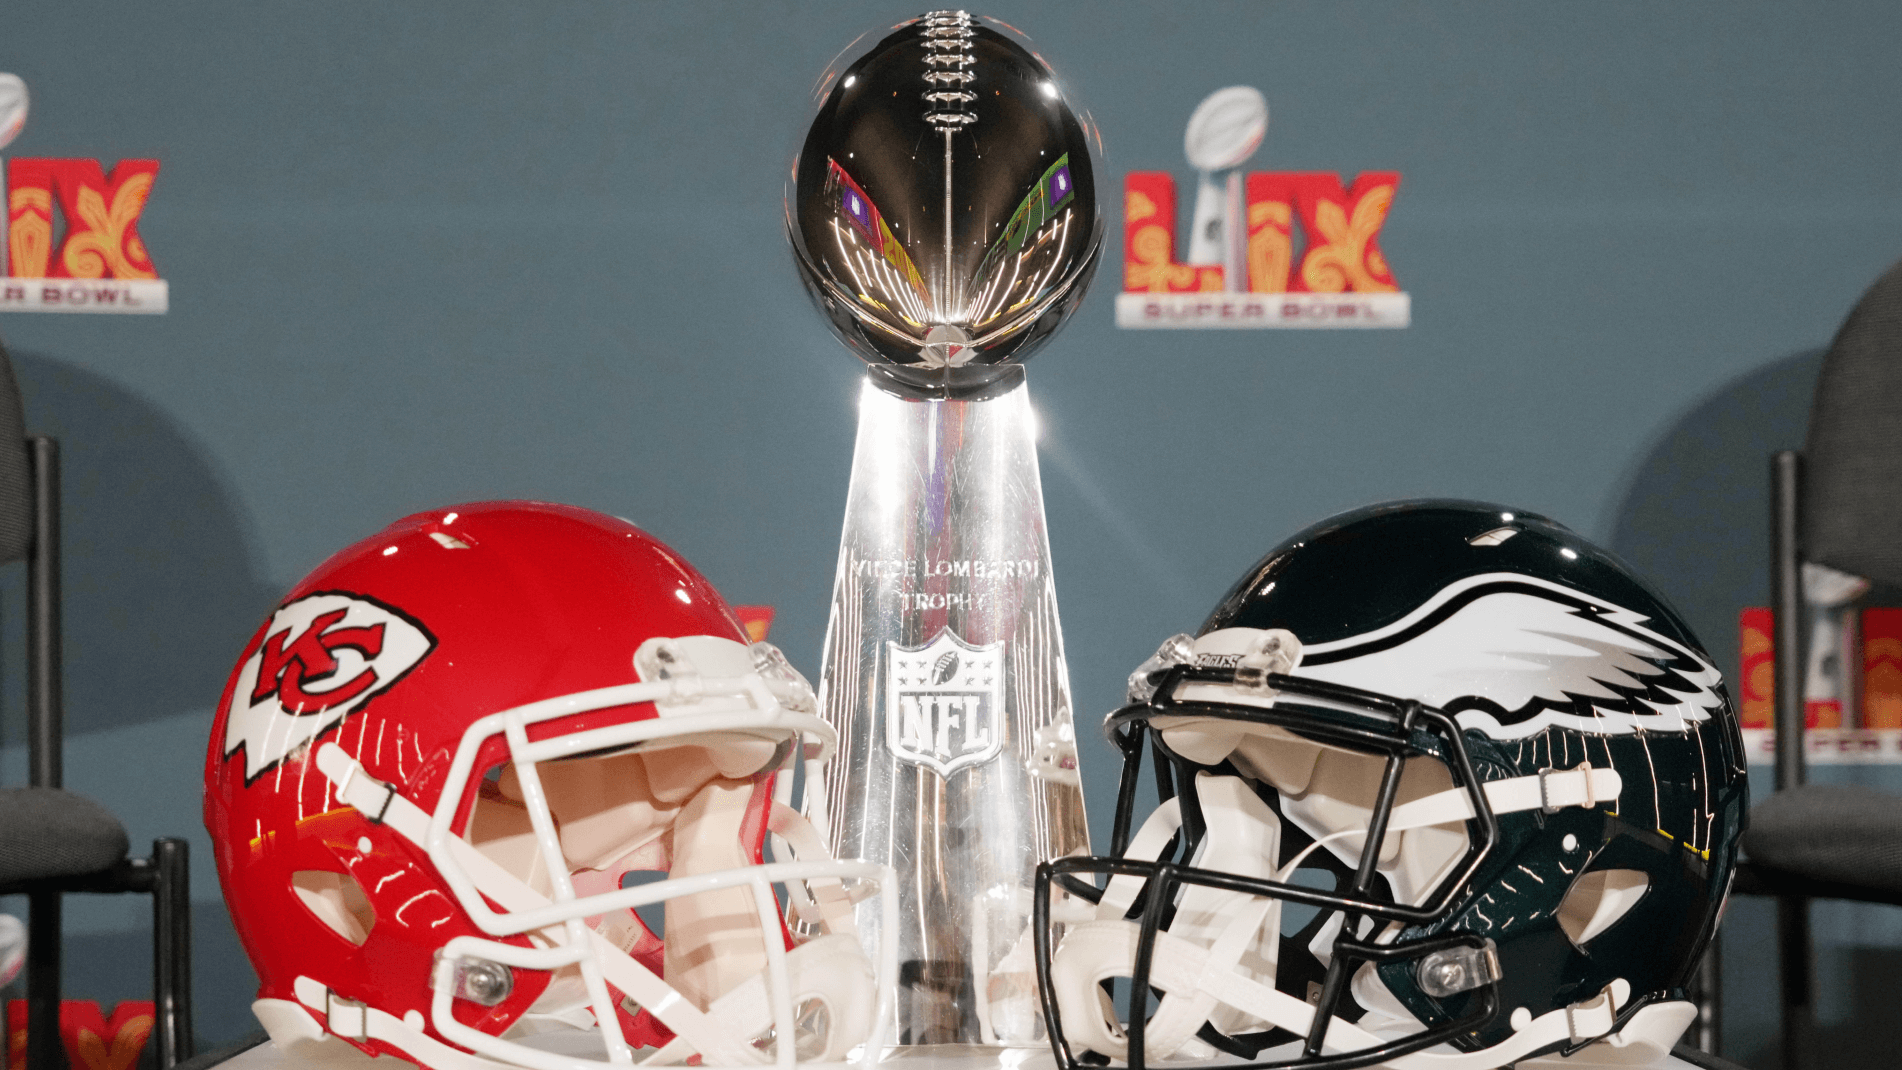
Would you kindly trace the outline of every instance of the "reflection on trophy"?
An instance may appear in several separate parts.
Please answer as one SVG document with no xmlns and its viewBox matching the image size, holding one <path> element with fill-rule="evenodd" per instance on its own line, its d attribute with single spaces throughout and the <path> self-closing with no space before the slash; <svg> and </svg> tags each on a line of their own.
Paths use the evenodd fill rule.
<svg viewBox="0 0 1902 1070">
<path fill-rule="evenodd" d="M 1038 861 L 1088 850 L 1068 681 L 1046 535 L 1031 413 L 1021 364 L 1082 301 L 1103 232 L 1094 196 L 1091 130 L 1068 105 L 1050 69 L 1007 27 L 960 12 L 935 12 L 905 23 L 831 70 L 788 192 L 788 230 L 805 283 L 835 330 L 868 365 L 821 679 L 821 708 L 841 734 L 828 795 L 807 801 L 840 856 L 891 863 L 901 886 L 899 1043 L 1031 1046 L 1042 1042 L 1028 927 L 1032 878 Z"/>
</svg>

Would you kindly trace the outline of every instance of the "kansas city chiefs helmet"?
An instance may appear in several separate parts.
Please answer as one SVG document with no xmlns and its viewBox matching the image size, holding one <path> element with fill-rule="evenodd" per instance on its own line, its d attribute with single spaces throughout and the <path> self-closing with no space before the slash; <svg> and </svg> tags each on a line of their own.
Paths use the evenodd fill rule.
<svg viewBox="0 0 1902 1070">
<path fill-rule="evenodd" d="M 896 963 L 868 958 L 854 915 L 894 922 L 889 868 L 830 859 L 815 829 L 789 805 L 802 766 L 810 798 L 823 799 L 819 772 L 835 743 L 806 682 L 771 645 L 749 642 L 722 596 L 680 556 L 631 524 L 585 510 L 530 502 L 489 502 L 413 515 L 331 557 L 294 588 L 256 632 L 230 677 L 212 728 L 205 774 L 205 818 L 230 914 L 262 985 L 253 1010 L 279 1047 L 295 1056 L 390 1054 L 436 1070 L 595 1070 L 608 1064 L 732 1066 L 839 1063 L 860 1045 L 876 1051 L 876 1027 L 889 1017 Z"/>
<path fill-rule="evenodd" d="M 1553 521 L 1517 510 L 1470 502 L 1423 501 L 1376 506 L 1326 520 L 1274 548 L 1229 591 L 1197 634 L 1173 636 L 1129 680 L 1129 702 L 1106 723 L 1125 760 L 1110 855 L 1049 862 L 1039 869 L 1036 932 L 1039 979 L 1055 1055 L 1063 1066 L 1209 1059 L 1249 1067 L 1487 1070 L 1558 1052 L 1572 1065 L 1649 1062 L 1668 1050 L 1695 1015 L 1682 987 L 1712 937 L 1729 887 L 1747 799 L 1740 730 L 1716 668 L 1677 615 L 1619 561 Z"/>
</svg>

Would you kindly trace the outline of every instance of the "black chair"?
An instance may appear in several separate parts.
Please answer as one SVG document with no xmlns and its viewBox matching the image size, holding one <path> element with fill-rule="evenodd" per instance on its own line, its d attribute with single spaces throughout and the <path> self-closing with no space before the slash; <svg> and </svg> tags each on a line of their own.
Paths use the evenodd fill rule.
<svg viewBox="0 0 1902 1070">
<path fill-rule="evenodd" d="M 0 348 L 0 563 L 27 560 L 27 624 L 30 787 L 0 789 L 0 895 L 26 895 L 29 903 L 29 944 L 26 968 L 28 1004 L 28 1070 L 61 1070 L 66 1061 L 59 1029 L 62 895 L 69 893 L 148 893 L 153 895 L 155 1022 L 151 1038 L 161 1070 L 168 1070 L 192 1053 L 190 998 L 190 915 L 187 842 L 182 839 L 158 839 L 149 858 L 128 858 L 128 836 L 121 822 L 96 802 L 62 789 L 62 725 L 59 560 L 59 475 L 57 443 L 48 437 L 26 439 L 19 394 L 10 363 Z"/>
<path fill-rule="evenodd" d="M 1782 1007 L 1782 1051 L 1785 1070 L 1815 1065 L 1814 974 L 1808 911 L 1811 897 L 1902 905 L 1902 797 L 1860 787 L 1807 785 L 1805 772 L 1803 680 L 1807 637 L 1802 565 L 1809 561 L 1862 577 L 1882 587 L 1902 587 L 1902 263 L 1880 277 L 1853 309 L 1824 358 L 1803 453 L 1783 452 L 1772 457 L 1772 533 L 1775 670 L 1776 793 L 1752 810 L 1735 892 L 1777 897 Z"/>
</svg>

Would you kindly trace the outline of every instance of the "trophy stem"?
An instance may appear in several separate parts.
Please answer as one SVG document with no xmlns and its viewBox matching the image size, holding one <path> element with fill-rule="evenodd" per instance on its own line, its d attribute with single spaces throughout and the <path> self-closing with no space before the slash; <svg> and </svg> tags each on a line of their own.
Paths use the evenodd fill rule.
<svg viewBox="0 0 1902 1070">
<path fill-rule="evenodd" d="M 1087 850 L 1087 828 L 1078 776 L 1070 692 L 1052 575 L 1027 386 L 1018 384 L 987 400 L 908 400 L 863 384 L 855 455 L 821 674 L 820 705 L 840 737 L 823 807 L 835 856 L 890 863 L 899 873 L 899 970 L 895 1033 L 899 1044 L 1030 1046 L 1044 1044 L 1028 930 L 1034 869 L 1041 860 Z M 878 931 L 868 907 L 861 906 L 860 931 L 874 955 Z"/>
</svg>

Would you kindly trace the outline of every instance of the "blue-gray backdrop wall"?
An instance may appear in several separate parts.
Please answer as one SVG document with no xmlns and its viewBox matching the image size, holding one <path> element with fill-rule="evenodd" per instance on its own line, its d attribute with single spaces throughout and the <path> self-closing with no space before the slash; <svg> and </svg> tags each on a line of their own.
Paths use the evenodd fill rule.
<svg viewBox="0 0 1902 1070">
<path fill-rule="evenodd" d="M 248 1032 L 252 979 L 221 906 L 197 804 L 204 737 L 225 672 L 274 597 L 329 552 L 413 510 L 476 498 L 535 495 L 631 516 L 685 552 L 735 601 L 777 606 L 776 638 L 808 673 L 816 670 L 850 462 L 857 366 L 806 305 L 783 238 L 781 187 L 818 72 L 858 32 L 914 12 L 882 2 L 424 4 L 12 5 L 0 20 L 0 66 L 28 79 L 34 110 L 14 156 L 157 157 L 164 164 L 140 228 L 172 293 L 165 317 L 11 315 L 0 319 L 23 381 L 30 429 L 61 435 L 67 455 L 68 782 L 124 814 L 135 839 L 193 835 L 199 1032 L 209 1042 Z M 1106 140 L 1110 204 L 1126 170 L 1171 169 L 1191 189 L 1181 138 L 1186 115 L 1209 90 L 1239 82 L 1263 89 L 1275 116 L 1256 169 L 1404 172 L 1382 242 L 1415 317 L 1406 331 L 1127 332 L 1112 327 L 1119 227 L 1094 292 L 1064 334 L 1032 363 L 1049 522 L 1076 694 L 1086 720 L 1116 704 L 1127 671 L 1169 633 L 1193 628 L 1226 585 L 1275 540 L 1324 514 L 1383 498 L 1442 494 L 1492 499 L 1560 518 L 1646 569 L 1733 669 L 1736 609 L 1766 601 L 1764 455 L 1799 442 L 1818 353 L 1856 296 L 1902 250 L 1901 5 L 1871 3 L 1035 3 L 1013 0 L 991 11 L 1026 30 L 1094 112 Z M 1822 906 L 1824 1029 L 1840 1047 L 1892 1025 L 1902 928 L 1881 909 Z M 147 991 L 145 902 L 101 899 L 69 905 L 69 994 L 110 1000 Z M 1767 908 L 1736 904 L 1728 925 L 1731 1054 L 1770 1066 L 1773 995 Z M 1086 785 L 1101 827 L 1116 772 L 1108 747 L 1086 732 Z M 17 678 L 7 678 L 6 781 L 23 776 Z M 0 622 L 18 648 L 17 600 Z"/>
</svg>

